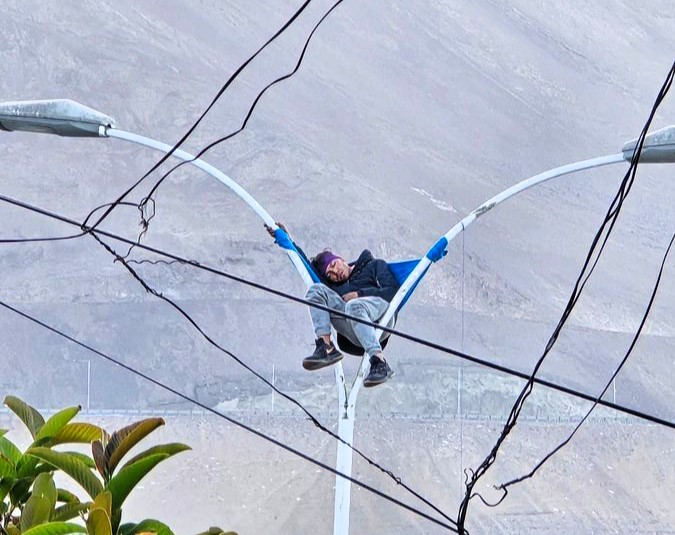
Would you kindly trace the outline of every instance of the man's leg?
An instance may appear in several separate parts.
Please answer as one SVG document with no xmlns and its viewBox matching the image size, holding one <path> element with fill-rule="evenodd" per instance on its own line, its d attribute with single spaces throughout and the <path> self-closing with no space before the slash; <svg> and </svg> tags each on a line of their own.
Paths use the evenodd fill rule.
<svg viewBox="0 0 675 535">
<path fill-rule="evenodd" d="M 316 370 L 334 364 L 342 359 L 342 355 L 333 344 L 331 338 L 331 316 L 329 312 L 314 307 L 310 307 L 310 314 L 316 336 L 316 347 L 314 353 L 303 360 L 303 368 L 310 370 Z M 314 284 L 308 290 L 306 297 L 308 301 L 325 306 L 338 311 L 344 311 L 345 303 L 338 294 L 323 284 Z"/>
<path fill-rule="evenodd" d="M 394 375 L 384 358 L 380 341 L 375 328 L 352 320 L 347 320 L 350 330 L 364 349 L 370 360 L 370 369 L 364 380 L 364 386 L 371 387 L 385 382 Z M 355 317 L 374 322 L 380 319 L 388 309 L 389 303 L 378 297 L 364 297 L 352 300 L 346 304 L 345 313 Z M 344 333 L 346 337 L 351 338 L 348 334 Z"/>
</svg>

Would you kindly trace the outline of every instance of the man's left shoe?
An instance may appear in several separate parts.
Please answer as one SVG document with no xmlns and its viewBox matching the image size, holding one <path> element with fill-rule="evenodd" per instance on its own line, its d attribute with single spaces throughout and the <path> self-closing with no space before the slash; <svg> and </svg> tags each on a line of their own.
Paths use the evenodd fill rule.
<svg viewBox="0 0 675 535">
<path fill-rule="evenodd" d="M 370 362 L 370 369 L 363 383 L 364 387 L 373 387 L 381 384 L 387 381 L 395 375 L 385 360 L 375 357 L 371 357 Z"/>
</svg>

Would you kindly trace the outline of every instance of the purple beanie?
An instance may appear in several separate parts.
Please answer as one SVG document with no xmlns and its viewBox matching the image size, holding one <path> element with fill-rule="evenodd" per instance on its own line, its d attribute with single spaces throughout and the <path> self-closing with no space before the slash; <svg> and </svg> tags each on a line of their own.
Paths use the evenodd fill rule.
<svg viewBox="0 0 675 535">
<path fill-rule="evenodd" d="M 341 257 L 328 250 L 320 253 L 313 259 L 312 263 L 313 267 L 317 270 L 319 275 L 324 278 L 326 278 L 326 271 L 329 265 L 332 261 Z"/>
</svg>

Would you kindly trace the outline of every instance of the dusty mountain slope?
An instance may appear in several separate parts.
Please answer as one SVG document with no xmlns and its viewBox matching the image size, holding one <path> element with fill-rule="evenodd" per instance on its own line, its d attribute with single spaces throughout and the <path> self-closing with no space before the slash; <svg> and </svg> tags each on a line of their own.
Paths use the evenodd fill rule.
<svg viewBox="0 0 675 535">
<path fill-rule="evenodd" d="M 670 2 L 601 4 L 574 1 L 553 6 L 519 0 L 475 2 L 359 2 L 347 0 L 315 35 L 299 74 L 265 94 L 244 133 L 204 157 L 242 183 L 311 253 L 329 244 L 351 257 L 365 247 L 389 259 L 420 255 L 442 233 L 480 203 L 519 180 L 562 164 L 617 152 L 625 141 L 637 137 L 672 61 L 675 42 Z M 171 143 L 180 138 L 230 75 L 299 6 L 299 2 L 69 1 L 54 3 L 9 0 L 3 3 L 1 92 L 3 100 L 69 97 L 114 116 L 119 127 Z M 524 193 L 480 220 L 450 246 L 449 255 L 426 277 L 398 325 L 403 330 L 527 372 L 532 368 L 560 315 L 593 235 L 627 167 L 619 165 L 572 175 Z M 90 238 L 67 242 L 1 246 L 3 281 L 0 297 L 210 404 L 247 405 L 268 390 L 203 341 L 175 312 L 149 295 Z M 642 167 L 602 262 L 543 371 L 546 377 L 589 392 L 598 392 L 625 351 L 643 313 L 663 252 L 674 230 L 672 208 L 675 202 L 671 167 Z M 305 374 L 298 364 L 313 338 L 302 307 L 181 265 L 145 265 L 138 269 L 158 290 L 177 300 L 216 340 L 270 377 L 273 364 L 280 385 L 297 394 L 319 388 L 316 404 L 331 403 L 332 373 Z M 144 242 L 299 295 L 303 287 L 282 254 L 270 243 L 257 218 L 227 189 L 202 173 L 182 168 L 158 190 L 157 213 Z M 112 200 L 154 164 L 158 154 L 113 140 L 77 140 L 3 132 L 1 192 L 81 220 L 94 207 Z M 91 403 L 95 408 L 184 406 L 179 400 L 3 311 L 0 317 L 0 355 L 6 364 L 2 382 L 8 392 L 50 407 L 86 401 L 86 360 L 92 360 Z M 616 400 L 672 420 L 675 284 L 671 259 L 644 335 L 616 384 Z M 454 414 L 458 360 L 406 342 L 394 341 L 388 355 L 399 376 L 380 396 L 363 399 L 364 406 L 416 415 Z M 285 37 L 264 53 L 230 88 L 184 147 L 191 152 L 236 129 L 262 86 L 292 69 L 306 36 L 330 3 L 315 2 Z M 473 382 L 466 412 L 504 414 L 519 384 L 472 366 L 464 369 Z M 73 229 L 2 204 L 0 215 L 4 238 L 70 234 Z M 133 238 L 138 232 L 136 209 L 120 208 L 105 226 Z M 675 123 L 675 100 L 670 95 L 654 119 L 654 129 Z M 543 401 L 532 412 L 578 414 L 579 404 Z M 659 466 L 673 466 L 667 434 L 661 434 L 653 446 L 665 455 Z M 643 500 L 625 471 L 621 489 L 632 500 Z M 534 489 L 527 499 L 537 502 L 542 491 Z M 635 517 L 626 505 L 620 518 Z M 137 202 L 150 186 L 131 195 Z"/>
</svg>

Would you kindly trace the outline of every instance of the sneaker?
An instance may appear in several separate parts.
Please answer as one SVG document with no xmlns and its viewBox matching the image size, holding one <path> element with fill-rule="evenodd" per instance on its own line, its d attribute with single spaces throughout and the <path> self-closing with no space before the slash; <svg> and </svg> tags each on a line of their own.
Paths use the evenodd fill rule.
<svg viewBox="0 0 675 535">
<path fill-rule="evenodd" d="M 385 360 L 375 357 L 371 357 L 370 362 L 370 369 L 363 383 L 364 387 L 374 387 L 387 381 L 395 375 Z"/>
<path fill-rule="evenodd" d="M 303 367 L 308 370 L 317 370 L 334 364 L 342 360 L 343 356 L 334 345 L 329 349 L 322 337 L 315 340 L 316 348 L 312 355 L 303 359 Z"/>
</svg>

